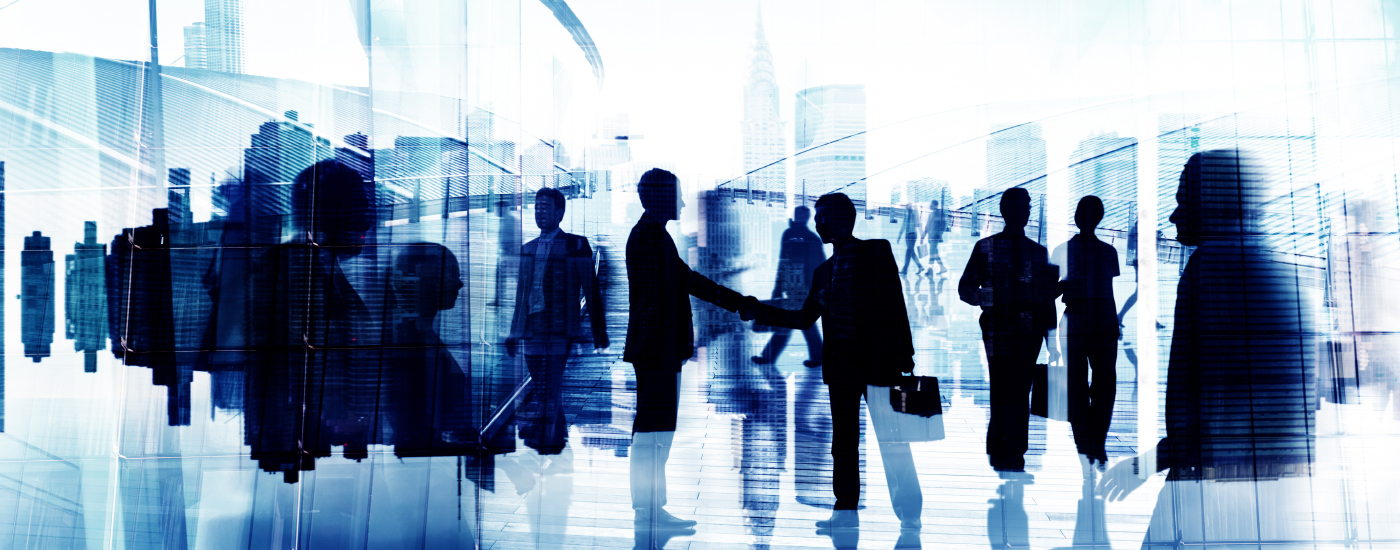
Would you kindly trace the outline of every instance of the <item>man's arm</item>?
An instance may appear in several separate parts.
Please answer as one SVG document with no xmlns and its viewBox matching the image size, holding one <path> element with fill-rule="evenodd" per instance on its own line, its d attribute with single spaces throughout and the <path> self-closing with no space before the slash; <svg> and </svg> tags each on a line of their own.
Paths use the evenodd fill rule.
<svg viewBox="0 0 1400 550">
<path fill-rule="evenodd" d="M 581 282 L 590 318 L 590 323 L 594 338 L 594 348 L 607 348 L 610 343 L 606 333 L 606 324 L 604 306 L 601 296 L 601 291 L 593 261 L 593 252 L 587 238 L 579 237 L 581 244 L 581 250 L 575 264 L 580 272 L 577 277 Z"/>
<path fill-rule="evenodd" d="M 740 308 L 744 297 L 737 292 L 714 282 L 706 277 L 690 269 L 688 265 L 678 257 L 673 260 L 677 264 L 676 273 L 688 273 L 688 290 L 691 295 L 731 312 L 736 311 Z"/>
<path fill-rule="evenodd" d="M 980 291 L 986 267 L 986 258 L 981 249 L 980 242 L 974 247 L 966 267 L 959 281 L 958 290 L 960 300 L 970 305 L 981 306 Z"/>
<path fill-rule="evenodd" d="M 822 307 L 820 300 L 826 286 L 825 282 L 830 279 L 829 273 L 823 270 L 829 267 L 824 264 L 818 269 L 801 310 L 789 310 L 759 303 L 752 304 L 755 320 L 758 324 L 804 330 L 811 327 L 821 315 Z"/>
</svg>

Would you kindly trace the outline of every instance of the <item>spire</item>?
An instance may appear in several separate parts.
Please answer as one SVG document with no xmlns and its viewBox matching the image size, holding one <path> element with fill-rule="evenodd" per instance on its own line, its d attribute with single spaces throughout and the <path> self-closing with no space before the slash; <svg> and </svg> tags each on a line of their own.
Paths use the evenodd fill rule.
<svg viewBox="0 0 1400 550">
<path fill-rule="evenodd" d="M 761 5 L 759 2 L 756 9 L 757 13 L 756 24 L 756 30 L 755 39 L 760 42 L 766 42 L 763 24 Z"/>
</svg>

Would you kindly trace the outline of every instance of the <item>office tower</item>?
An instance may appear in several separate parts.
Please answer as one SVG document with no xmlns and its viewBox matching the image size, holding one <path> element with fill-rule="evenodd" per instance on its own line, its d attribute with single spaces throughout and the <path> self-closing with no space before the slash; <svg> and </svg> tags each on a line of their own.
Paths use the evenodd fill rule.
<svg viewBox="0 0 1400 550">
<path fill-rule="evenodd" d="M 298 123 L 298 112 L 289 110 L 285 114 L 286 121 L 272 121 L 261 124 L 258 133 L 251 136 L 249 148 L 244 153 L 244 198 L 246 205 L 243 213 L 248 218 L 239 221 L 244 223 L 251 243 L 276 244 L 289 229 L 291 206 L 290 183 L 302 171 L 319 161 L 336 156 L 328 140 L 315 136 L 306 125 Z"/>
<path fill-rule="evenodd" d="M 36 363 L 51 355 L 51 346 L 55 325 L 55 279 L 53 254 L 50 248 L 50 238 L 42 235 L 38 230 L 24 238 L 24 249 L 21 256 L 21 306 L 22 338 L 25 356 L 32 357 Z"/>
<path fill-rule="evenodd" d="M 206 69 L 242 75 L 244 71 L 243 0 L 205 0 L 204 42 L 205 46 Z"/>
<path fill-rule="evenodd" d="M 97 241 L 97 221 L 86 221 L 84 229 L 84 241 L 74 243 L 74 253 L 65 256 L 65 338 L 74 341 L 74 350 L 84 352 L 84 372 L 96 372 L 97 351 L 105 349 L 107 332 L 106 321 L 105 264 L 106 246 Z"/>
<path fill-rule="evenodd" d="M 586 150 L 585 161 L 585 169 L 590 170 L 606 170 L 632 160 L 630 148 L 630 115 L 624 113 L 603 118 L 599 126 L 599 131 L 594 137 L 601 140 L 599 144 L 590 147 Z"/>
<path fill-rule="evenodd" d="M 835 191 L 843 192 L 856 202 L 866 199 L 865 172 L 866 139 L 863 133 L 866 129 L 866 101 L 864 85 L 831 85 L 804 89 L 797 94 L 795 124 L 796 174 L 798 189 L 806 188 L 806 195 L 817 196 Z M 811 151 L 801 152 L 814 147 Z"/>
<path fill-rule="evenodd" d="M 1137 139 L 1129 137 L 1119 137 L 1115 132 L 1093 136 L 1081 142 L 1070 157 L 1070 212 L 1081 196 L 1096 195 L 1105 201 L 1106 212 L 1100 228 L 1126 230 L 1128 221 L 1128 204 L 1137 198 Z"/>
<path fill-rule="evenodd" d="M 4 288 L 4 253 L 5 231 L 5 163 L 0 160 L 0 288 Z M 4 363 L 5 359 L 4 338 L 0 338 L 0 433 L 4 433 L 4 402 L 5 374 Z M 0 296 L 0 334 L 4 334 L 5 300 Z"/>
<path fill-rule="evenodd" d="M 448 216 L 449 197 L 467 195 L 467 166 L 469 162 L 466 144 L 455 138 L 400 136 L 395 139 L 394 148 L 379 151 L 379 167 L 393 208 L 392 219 L 408 219 L 410 223 L 418 223 L 422 216 L 435 216 L 444 219 Z M 401 213 L 404 208 L 408 209 L 406 216 Z"/>
<path fill-rule="evenodd" d="M 1004 128 L 993 132 L 987 140 L 987 189 L 992 194 L 998 194 L 1008 188 L 1027 185 L 1034 181 L 1044 179 L 1047 168 L 1046 142 L 1041 138 L 1041 126 L 1037 123 L 1028 123 Z"/>
<path fill-rule="evenodd" d="M 184 67 L 194 69 L 208 69 L 206 43 L 206 30 L 203 22 L 196 22 L 183 28 L 184 43 Z"/>
<path fill-rule="evenodd" d="M 749 179 L 748 188 L 766 191 L 785 191 L 786 168 L 783 159 L 786 153 L 783 125 L 779 118 L 779 94 L 773 61 L 765 35 L 760 12 L 758 17 L 753 48 L 751 54 L 748 79 L 744 92 L 743 149 L 744 171 Z"/>
</svg>

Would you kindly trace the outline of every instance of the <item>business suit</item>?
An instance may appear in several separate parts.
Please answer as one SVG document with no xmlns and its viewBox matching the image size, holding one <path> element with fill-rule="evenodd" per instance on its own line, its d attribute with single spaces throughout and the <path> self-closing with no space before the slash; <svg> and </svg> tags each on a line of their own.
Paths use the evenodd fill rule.
<svg viewBox="0 0 1400 550">
<path fill-rule="evenodd" d="M 590 318 L 593 342 L 599 347 L 608 346 L 603 305 L 590 246 L 587 238 L 557 230 L 526 243 L 521 250 L 520 272 L 510 335 L 521 342 L 534 387 L 532 406 L 523 411 L 524 423 L 522 436 L 528 446 L 543 454 L 558 454 L 566 444 L 567 427 L 562 400 L 563 373 L 573 343 L 584 339 L 581 323 L 580 298 L 585 298 Z M 534 303 L 542 299 L 543 304 Z"/>
<path fill-rule="evenodd" d="M 883 387 L 897 383 L 901 374 L 914 368 L 912 339 L 898 269 L 888 240 L 853 240 L 837 243 L 833 257 L 816 268 L 808 295 L 800 310 L 787 310 L 761 305 L 755 310 L 757 323 L 804 330 L 821 318 L 826 339 L 824 343 L 822 373 L 828 388 L 832 418 L 833 487 L 837 510 L 855 510 L 860 494 L 859 466 L 860 401 L 870 386 Z M 907 443 L 881 444 L 896 514 L 903 521 L 917 520 L 922 500 Z"/>
</svg>

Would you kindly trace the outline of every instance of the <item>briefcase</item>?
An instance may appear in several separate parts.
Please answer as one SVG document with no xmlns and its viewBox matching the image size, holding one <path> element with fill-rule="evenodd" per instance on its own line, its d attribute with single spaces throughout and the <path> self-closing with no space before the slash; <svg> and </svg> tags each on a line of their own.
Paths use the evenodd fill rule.
<svg viewBox="0 0 1400 550">
<path fill-rule="evenodd" d="M 924 376 L 903 376 L 898 384 L 890 387 L 890 403 L 893 411 L 927 417 L 943 413 L 937 377 Z"/>
<path fill-rule="evenodd" d="M 895 443 L 908 443 L 938 441 L 945 438 L 943 415 L 935 413 L 927 416 L 906 413 L 897 409 L 894 403 L 894 396 L 909 391 L 903 387 L 922 386 L 922 391 L 909 392 L 918 400 L 921 393 L 925 398 L 937 380 L 930 377 L 921 377 L 933 384 L 922 384 L 913 381 L 903 386 L 891 389 L 892 400 L 872 399 L 867 400 L 867 407 L 877 440 L 880 444 Z M 867 398 L 877 396 L 879 391 L 886 389 L 875 386 L 867 386 Z M 933 404 L 938 406 L 938 398 L 934 389 Z M 901 407 L 910 401 L 900 400 Z"/>
</svg>

